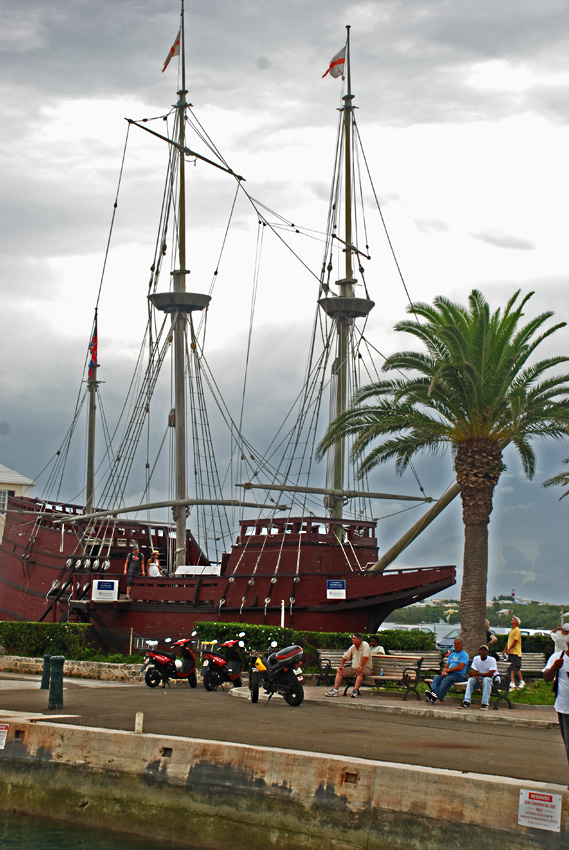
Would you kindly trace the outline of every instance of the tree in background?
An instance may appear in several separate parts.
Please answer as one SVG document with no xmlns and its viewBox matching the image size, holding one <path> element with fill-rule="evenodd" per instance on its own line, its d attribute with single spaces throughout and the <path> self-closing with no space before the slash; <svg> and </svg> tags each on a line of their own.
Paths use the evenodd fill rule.
<svg viewBox="0 0 569 850">
<path fill-rule="evenodd" d="M 522 325 L 523 311 L 533 292 L 521 298 L 518 290 L 503 309 L 492 313 L 483 295 L 476 290 L 471 293 L 466 307 L 439 296 L 432 306 L 418 302 L 407 309 L 415 318 L 398 323 L 395 329 L 414 335 L 427 351 L 402 351 L 387 358 L 382 371 L 394 370 L 403 376 L 373 383 L 359 390 L 350 407 L 331 423 L 318 449 L 320 457 L 342 436 L 352 435 L 362 474 L 394 458 L 397 471 L 402 472 L 416 455 L 426 451 L 436 452 L 450 445 L 462 501 L 465 538 L 460 610 L 463 638 L 471 653 L 483 643 L 488 563 L 488 530 L 494 490 L 505 467 L 502 458 L 505 447 L 513 443 L 518 453 L 525 473 L 531 480 L 535 470 L 535 457 L 531 442 L 536 437 L 564 438 L 569 430 L 569 374 L 553 375 L 551 371 L 569 359 L 558 355 L 531 363 L 536 348 L 566 323 L 543 327 L 554 314 L 548 311 Z"/>
</svg>

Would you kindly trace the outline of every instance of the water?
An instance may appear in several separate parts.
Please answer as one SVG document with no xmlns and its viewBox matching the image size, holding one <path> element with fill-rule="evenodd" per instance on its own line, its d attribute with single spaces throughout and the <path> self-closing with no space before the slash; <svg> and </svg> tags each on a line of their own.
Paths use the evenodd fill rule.
<svg viewBox="0 0 569 850">
<path fill-rule="evenodd" d="M 0 813 L 0 850 L 74 850 L 158 850 L 166 847 L 174 850 L 183 846 L 185 850 L 192 850 L 192 846 L 186 843 L 182 845 L 165 844 L 156 840 L 148 841 L 135 836 L 130 837 L 120 833 L 80 826 L 59 821 L 51 821 L 32 816 Z"/>
</svg>

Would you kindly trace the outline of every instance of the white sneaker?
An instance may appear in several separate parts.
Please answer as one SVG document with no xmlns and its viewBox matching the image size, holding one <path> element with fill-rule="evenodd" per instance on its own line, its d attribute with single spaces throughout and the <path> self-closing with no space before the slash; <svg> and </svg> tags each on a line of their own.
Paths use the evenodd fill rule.
<svg viewBox="0 0 569 850">
<path fill-rule="evenodd" d="M 332 688 L 331 690 L 325 693 L 325 696 L 330 697 L 334 697 L 338 696 L 338 691 L 336 688 Z"/>
<path fill-rule="evenodd" d="M 517 689 L 514 683 L 510 683 L 509 687 L 509 691 L 511 692 Z"/>
<path fill-rule="evenodd" d="M 523 680 L 517 685 L 517 689 L 520 690 L 524 688 L 526 684 Z"/>
</svg>

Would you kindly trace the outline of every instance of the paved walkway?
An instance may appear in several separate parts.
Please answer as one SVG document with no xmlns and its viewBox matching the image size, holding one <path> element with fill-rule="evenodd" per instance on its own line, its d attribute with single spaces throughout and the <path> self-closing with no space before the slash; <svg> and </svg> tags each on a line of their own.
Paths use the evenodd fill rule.
<svg viewBox="0 0 569 850">
<path fill-rule="evenodd" d="M 517 704 L 510 710 L 505 702 L 501 702 L 498 710 L 494 710 L 492 701 L 489 711 L 481 712 L 479 696 L 469 710 L 460 710 L 461 698 L 448 696 L 443 704 L 430 705 L 411 694 L 405 702 L 399 694 L 362 688 L 362 697 L 353 700 L 350 695 L 326 698 L 327 687 L 307 684 L 305 688 L 305 701 L 311 703 L 327 703 L 351 712 L 367 711 L 394 715 L 456 720 L 471 723 L 481 723 L 497 725 L 546 727 L 557 726 L 557 716 L 552 706 L 534 706 Z M 36 716 L 54 717 L 53 711 L 37 712 L 40 678 L 33 675 L 0 672 L 0 717 L 15 713 L 11 709 L 9 692 L 14 691 L 13 706 L 17 712 L 22 710 L 22 692 L 30 691 L 30 706 Z M 64 677 L 64 687 L 75 686 L 86 689 L 101 688 L 140 688 L 139 684 Z M 231 696 L 243 699 L 249 699 L 248 687 L 229 690 Z M 185 682 L 173 683 L 173 687 L 188 689 Z M 268 698 L 261 692 L 259 700 L 263 701 Z M 272 698 L 277 702 L 282 699 L 278 695 Z M 45 701 L 47 705 L 47 692 L 43 691 Z"/>
</svg>

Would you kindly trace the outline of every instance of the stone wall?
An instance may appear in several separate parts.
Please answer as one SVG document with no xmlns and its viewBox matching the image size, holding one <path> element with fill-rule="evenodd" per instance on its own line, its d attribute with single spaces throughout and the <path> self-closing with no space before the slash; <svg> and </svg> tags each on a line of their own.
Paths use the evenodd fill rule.
<svg viewBox="0 0 569 850">
<path fill-rule="evenodd" d="M 65 660 L 63 675 L 107 681 L 140 682 L 140 664 L 112 664 L 104 662 Z M 34 658 L 4 655 L 0 657 L 0 670 L 21 673 L 41 674 L 43 669 L 43 658 Z"/>
</svg>

